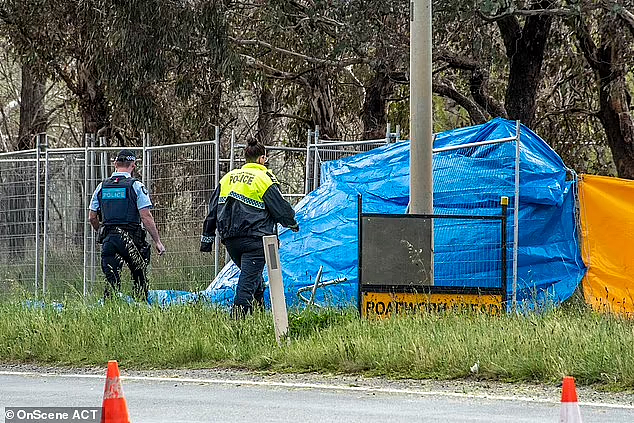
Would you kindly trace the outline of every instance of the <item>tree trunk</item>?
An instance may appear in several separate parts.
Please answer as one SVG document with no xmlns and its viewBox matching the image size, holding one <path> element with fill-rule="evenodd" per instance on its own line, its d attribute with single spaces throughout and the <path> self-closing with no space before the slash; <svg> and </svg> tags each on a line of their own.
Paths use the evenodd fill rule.
<svg viewBox="0 0 634 423">
<path fill-rule="evenodd" d="M 377 71 L 375 74 L 366 90 L 362 112 L 363 133 L 362 137 L 364 140 L 379 139 L 385 137 L 387 121 L 387 99 L 392 91 L 393 85 L 388 75 L 382 71 Z"/>
<path fill-rule="evenodd" d="M 200 105 L 198 108 L 198 114 L 200 121 L 200 137 L 204 140 L 211 140 L 215 139 L 215 127 L 220 123 L 220 107 L 222 99 L 222 85 L 218 81 L 222 79 L 219 76 L 214 78 L 211 82 L 205 84 L 205 89 L 200 95 Z"/>
<path fill-rule="evenodd" d="M 311 76 L 305 81 L 305 85 L 311 114 L 311 118 L 314 124 L 319 126 L 320 134 L 320 138 L 331 139 L 337 139 L 338 133 L 335 118 L 335 109 L 333 105 L 332 94 L 330 85 L 326 79 L 328 74 L 321 72 L 313 72 Z"/>
<path fill-rule="evenodd" d="M 275 132 L 273 122 L 271 118 L 272 113 L 275 111 L 275 97 L 265 81 L 263 81 L 260 87 L 260 90 L 258 98 L 258 105 L 259 111 L 257 124 L 258 126 L 258 140 L 265 145 L 271 145 L 273 144 Z"/>
<path fill-rule="evenodd" d="M 110 127 L 110 110 L 103 86 L 98 80 L 98 76 L 94 69 L 83 63 L 79 63 L 78 68 L 77 95 L 79 99 L 79 106 L 84 129 L 84 133 L 96 134 L 101 129 Z M 108 137 L 110 134 L 106 132 L 101 135 Z"/>
<path fill-rule="evenodd" d="M 24 258 L 31 246 L 26 244 L 28 239 L 29 243 L 35 231 L 35 186 L 34 166 L 31 161 L 28 165 L 21 164 L 17 162 L 10 165 L 13 169 L 5 174 L 6 179 L 0 180 L 0 185 L 5 186 L 1 196 L 4 200 L 0 206 L 0 210 L 5 212 L 7 220 L 7 225 L 0 225 L 7 231 L 0 234 L 8 236 L 8 257 Z M 45 83 L 44 78 L 37 74 L 36 70 L 30 63 L 23 63 L 21 71 L 20 115 L 18 143 L 16 147 L 18 151 L 36 148 L 36 136 L 47 128 L 44 106 Z"/>
<path fill-rule="evenodd" d="M 619 24 L 615 17 L 605 14 L 599 26 L 601 44 L 597 46 L 590 34 L 588 25 L 580 20 L 575 28 L 577 39 L 587 61 L 594 71 L 597 89 L 599 93 L 599 119 L 605 131 L 607 140 L 619 177 L 627 179 L 634 179 L 634 120 L 631 113 L 630 106 L 631 96 L 627 88 L 625 62 L 623 58 L 632 53 L 624 38 L 623 28 Z"/>
<path fill-rule="evenodd" d="M 617 171 L 619 177 L 634 180 L 634 124 L 628 101 L 630 97 L 623 71 L 615 71 L 613 66 L 599 68 L 598 75 L 598 84 L 600 104 L 599 118 L 606 133 L 607 141 L 610 148 Z M 613 60 L 612 48 L 603 49 L 599 57 L 604 61 Z"/>
<path fill-rule="evenodd" d="M 519 120 L 528 127 L 532 126 L 535 120 L 537 90 L 541 82 L 541 70 L 544 58 L 544 53 L 549 36 L 553 17 L 547 14 L 528 16 L 522 29 L 520 27 L 516 17 L 512 16 L 499 20 L 498 25 L 502 34 L 510 64 L 508 83 L 505 98 L 505 108 L 509 119 Z M 534 5 L 534 8 L 547 9 L 551 6 L 551 1 L 544 0 Z"/>
<path fill-rule="evenodd" d="M 26 150 L 35 148 L 35 136 L 39 133 L 45 132 L 47 125 L 44 108 L 45 80 L 42 76 L 38 75 L 31 64 L 27 63 L 22 65 L 21 74 L 20 118 L 18 143 L 16 150 Z"/>
</svg>

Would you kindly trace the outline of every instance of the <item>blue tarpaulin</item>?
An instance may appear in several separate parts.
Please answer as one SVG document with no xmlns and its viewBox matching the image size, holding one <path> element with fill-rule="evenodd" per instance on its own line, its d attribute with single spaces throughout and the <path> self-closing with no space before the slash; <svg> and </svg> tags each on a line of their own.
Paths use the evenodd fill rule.
<svg viewBox="0 0 634 423">
<path fill-rule="evenodd" d="M 364 213 L 406 214 L 409 198 L 409 141 L 403 141 L 345 158 L 324 163 L 321 169 L 321 186 L 306 196 L 295 208 L 301 231 L 297 233 L 282 228 L 279 235 L 286 299 L 289 306 L 298 306 L 298 289 L 313 285 L 319 267 L 323 266 L 322 281 L 346 278 L 346 282 L 317 290 L 316 302 L 333 306 L 356 305 L 358 288 L 357 272 L 358 256 L 357 195 L 362 194 Z M 522 125 L 521 132 L 517 300 L 529 307 L 546 303 L 555 305 L 569 298 L 580 282 L 586 270 L 580 255 L 575 218 L 575 181 L 559 156 L 542 139 Z M 505 142 L 436 153 L 433 158 L 434 188 L 434 213 L 442 214 L 496 215 L 500 213 L 500 196 L 509 196 L 511 210 L 514 203 L 516 142 Z M 499 261 L 484 267 L 484 259 L 469 261 L 465 257 L 486 257 L 490 243 L 482 239 L 482 233 L 473 225 L 456 225 L 436 220 L 434 232 L 435 258 L 434 266 L 435 284 L 442 286 L 487 286 L 492 274 L 500 270 Z M 516 136 L 516 123 L 498 118 L 485 124 L 439 133 L 433 142 L 436 149 Z M 225 307 L 231 304 L 238 273 L 237 267 L 229 262 L 205 291 L 198 293 L 153 292 L 152 301 L 163 304 L 201 298 Z M 510 211 L 508 233 L 508 299 L 512 293 L 513 210 Z M 455 267 L 458 260 L 467 263 L 462 267 Z M 455 248 L 457 239 L 463 247 Z"/>
</svg>

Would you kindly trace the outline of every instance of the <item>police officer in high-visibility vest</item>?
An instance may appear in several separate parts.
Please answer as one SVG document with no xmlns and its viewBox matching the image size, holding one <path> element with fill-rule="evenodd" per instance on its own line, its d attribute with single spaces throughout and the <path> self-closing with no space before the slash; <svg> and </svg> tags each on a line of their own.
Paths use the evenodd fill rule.
<svg viewBox="0 0 634 423">
<path fill-rule="evenodd" d="M 157 252 L 161 256 L 166 250 L 161 241 L 154 219 L 151 213 L 152 204 L 145 186 L 131 175 L 136 166 L 136 156 L 133 151 L 125 149 L 119 152 L 114 162 L 115 170 L 110 177 L 99 184 L 93 194 L 90 205 L 89 218 L 92 227 L 99 232 L 99 241 L 102 245 L 101 254 L 101 266 L 107 281 L 104 294 L 105 299 L 111 297 L 113 291 L 118 292 L 122 288 L 120 275 L 124 262 L 129 266 L 133 279 L 133 295 L 138 300 L 147 301 L 148 293 L 147 267 L 150 260 L 151 248 L 146 239 L 146 229 L 154 241 Z"/>
<path fill-rule="evenodd" d="M 233 170 L 225 175 L 211 197 L 208 215 L 204 223 L 200 252 L 212 252 L 216 228 L 232 260 L 241 270 L 236 290 L 232 312 L 232 317 L 240 317 L 252 313 L 254 304 L 262 306 L 265 286 L 262 274 L 265 264 L 265 258 L 262 236 L 276 234 L 276 223 L 295 231 L 299 231 L 299 226 L 295 219 L 295 213 L 292 207 L 282 196 L 277 179 L 265 166 L 267 160 L 265 146 L 252 138 L 244 150 L 246 163 L 242 168 Z"/>
</svg>

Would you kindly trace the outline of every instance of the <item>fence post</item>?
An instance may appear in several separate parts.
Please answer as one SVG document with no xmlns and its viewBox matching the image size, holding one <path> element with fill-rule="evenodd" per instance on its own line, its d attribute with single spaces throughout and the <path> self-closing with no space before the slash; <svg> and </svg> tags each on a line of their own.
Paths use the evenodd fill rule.
<svg viewBox="0 0 634 423">
<path fill-rule="evenodd" d="M 233 170 L 235 165 L 235 130 L 232 129 L 231 133 L 230 146 L 230 156 L 229 171 Z"/>
<path fill-rule="evenodd" d="M 219 126 L 215 126 L 215 132 L 214 155 L 214 189 L 218 186 L 219 182 L 219 156 L 220 130 Z M 215 251 L 214 252 L 214 275 L 217 276 L 220 270 L 218 269 L 220 261 L 219 254 L 220 256 L 220 238 L 217 230 L 216 230 L 214 246 Z"/>
<path fill-rule="evenodd" d="M 99 173 L 100 179 L 105 179 L 107 176 L 108 169 L 108 165 L 107 152 L 104 150 L 102 150 L 100 156 L 100 171 Z M 99 140 L 99 146 L 102 147 L 106 147 L 107 141 L 106 143 L 107 139 L 106 137 L 100 137 Z"/>
<path fill-rule="evenodd" d="M 84 183 L 83 187 L 84 191 L 83 193 L 84 219 L 83 249 L 84 253 L 83 260 L 84 264 L 83 281 L 83 296 L 86 297 L 87 293 L 88 265 L 88 218 L 90 198 L 89 197 L 90 193 L 88 183 L 89 185 L 89 140 L 90 134 L 85 133 L 84 136 Z"/>
<path fill-rule="evenodd" d="M 502 297 L 502 302 L 506 307 L 507 291 L 507 232 L 508 210 L 509 198 L 503 195 L 500 200 L 501 208 L 502 208 L 501 213 L 502 217 L 501 222 L 501 256 L 502 280 L 501 278 L 503 292 Z"/>
<path fill-rule="evenodd" d="M 318 148 L 319 140 L 319 126 L 315 126 L 314 137 L 315 142 L 314 146 L 314 150 L 313 173 L 313 184 L 312 189 L 315 190 L 319 185 L 319 152 Z"/>
<path fill-rule="evenodd" d="M 36 299 L 38 295 L 40 271 L 39 261 L 40 259 L 40 227 L 39 223 L 40 195 L 40 138 L 38 134 L 36 137 L 36 148 L 35 152 L 36 158 L 36 183 L 35 192 L 36 196 L 35 203 L 35 275 L 35 293 Z"/>
<path fill-rule="evenodd" d="M 514 212 L 514 232 L 513 239 L 514 243 L 513 252 L 513 293 L 512 302 L 513 312 L 517 312 L 517 294 L 518 272 L 518 258 L 519 226 L 519 208 L 520 160 L 520 138 L 521 132 L 519 119 L 516 122 L 516 149 L 515 172 Z"/>
<path fill-rule="evenodd" d="M 396 131 L 395 142 L 399 142 L 400 140 L 401 130 L 400 125 L 397 125 L 396 127 Z"/>
<path fill-rule="evenodd" d="M 387 124 L 386 130 L 386 134 L 385 143 L 388 144 L 391 142 L 391 125 L 389 121 Z"/>
<path fill-rule="evenodd" d="M 306 160 L 305 158 L 305 184 L 304 195 L 307 195 L 309 192 L 310 164 L 310 149 L 312 132 L 309 128 L 307 131 Z"/>
<path fill-rule="evenodd" d="M 97 141 L 96 136 L 91 134 L 90 143 L 91 150 L 90 151 L 90 160 L 89 164 L 90 168 L 90 187 L 88 191 L 88 196 L 92 196 L 91 195 L 93 191 L 96 186 L 95 182 L 96 180 L 95 151 L 94 149 L 96 145 Z M 95 239 L 94 234 L 96 233 L 89 228 L 90 254 L 90 283 L 93 288 L 96 276 L 95 268 L 96 264 L 95 249 Z"/>
<path fill-rule="evenodd" d="M 40 148 L 43 148 L 45 152 L 44 186 L 43 221 L 43 237 L 42 260 L 42 295 L 46 294 L 47 253 L 48 235 L 48 203 L 49 191 L 48 189 L 49 161 L 48 138 L 46 134 L 39 134 L 38 137 L 41 137 L 39 142 Z M 44 141 L 42 144 L 42 137 Z"/>
<path fill-rule="evenodd" d="M 152 167 L 151 169 L 152 160 L 151 137 L 149 133 L 145 133 L 143 144 L 143 174 L 142 176 L 143 182 L 146 186 L 147 189 L 151 192 L 153 192 L 152 187 L 153 178 L 152 177 Z"/>
</svg>

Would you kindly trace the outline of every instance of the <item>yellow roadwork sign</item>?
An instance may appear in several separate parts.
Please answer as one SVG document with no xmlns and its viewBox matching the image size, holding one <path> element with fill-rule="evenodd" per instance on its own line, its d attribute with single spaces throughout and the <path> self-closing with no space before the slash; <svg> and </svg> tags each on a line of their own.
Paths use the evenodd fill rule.
<svg viewBox="0 0 634 423">
<path fill-rule="evenodd" d="M 417 313 L 423 311 L 472 310 L 494 315 L 499 315 L 504 309 L 502 295 L 487 294 L 420 293 L 402 292 L 390 293 L 362 292 L 361 309 L 362 317 L 388 317 L 395 313 Z"/>
</svg>

